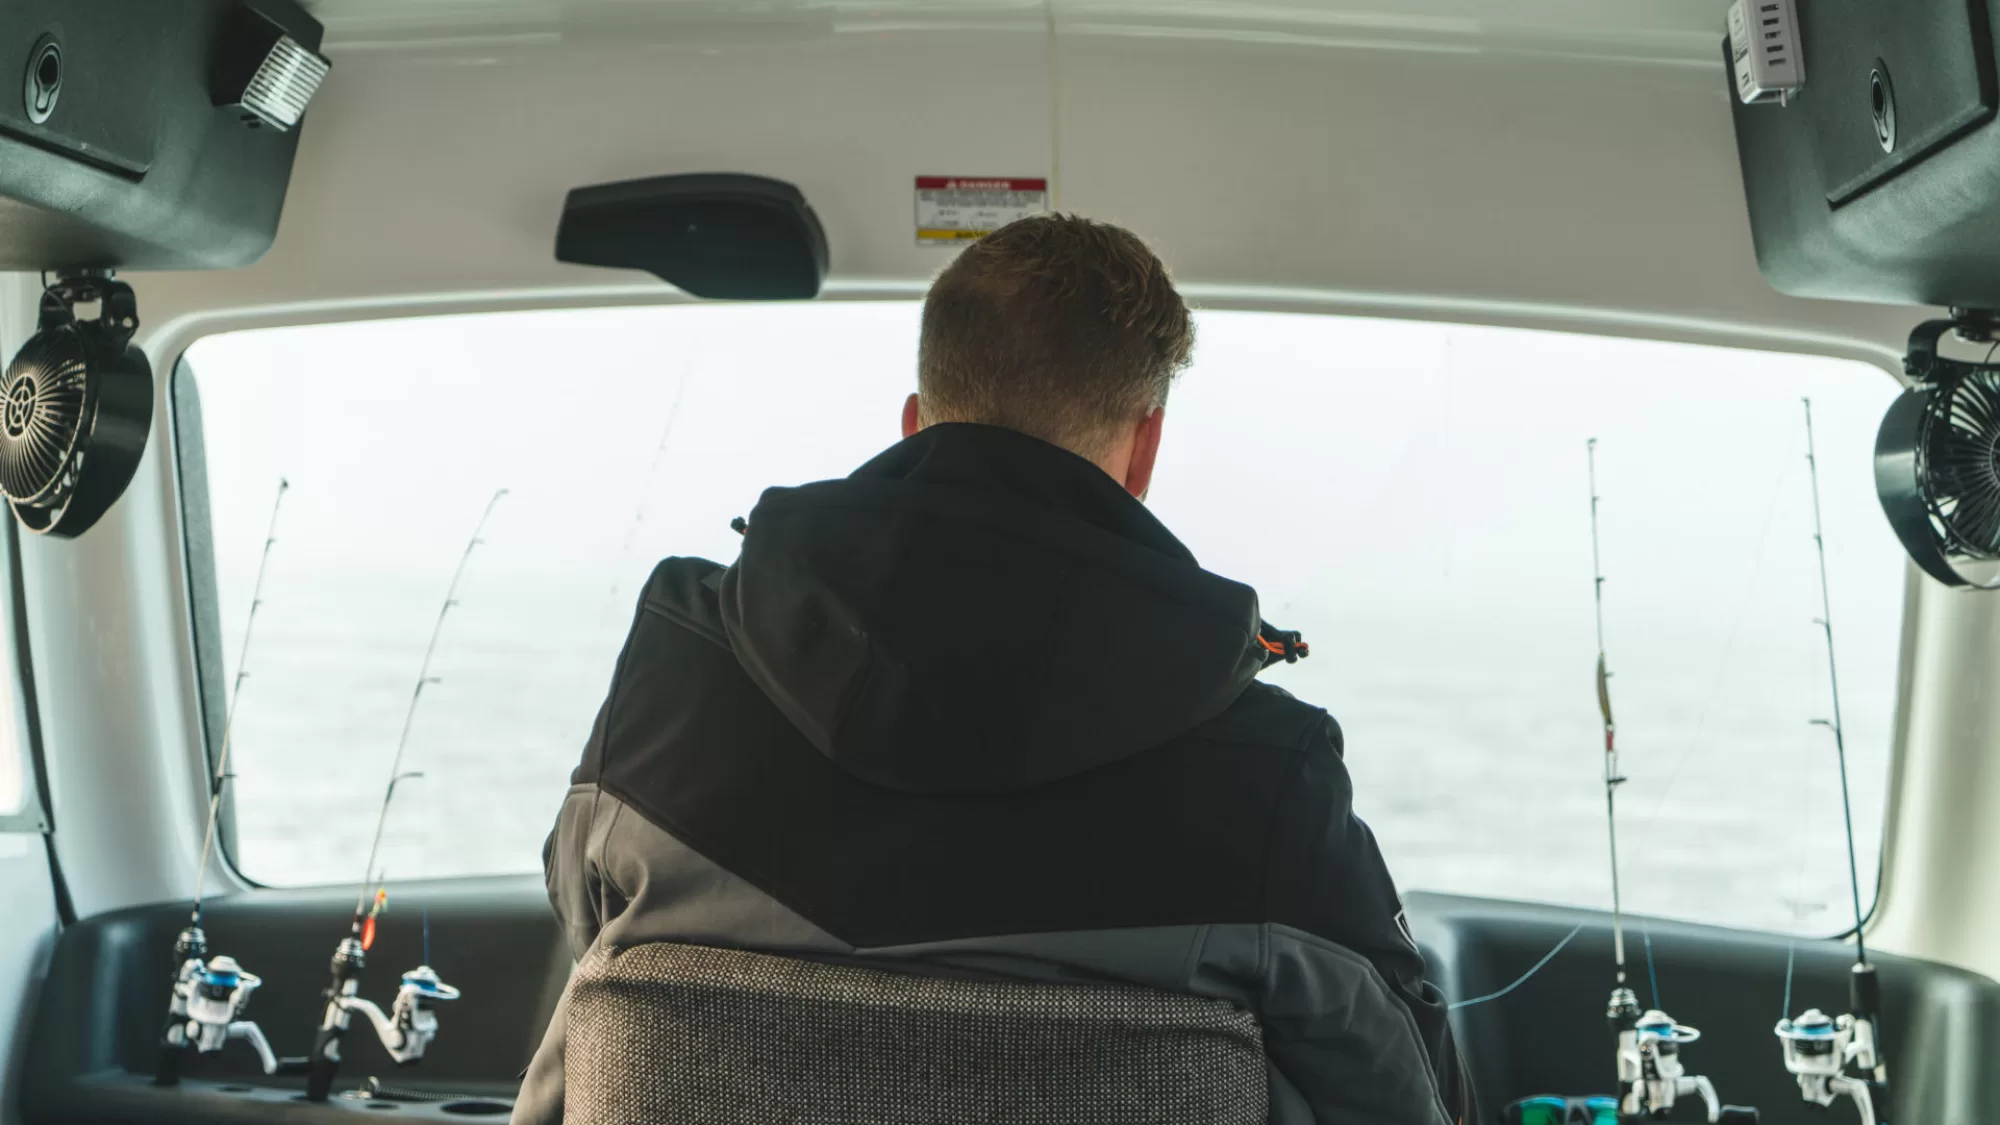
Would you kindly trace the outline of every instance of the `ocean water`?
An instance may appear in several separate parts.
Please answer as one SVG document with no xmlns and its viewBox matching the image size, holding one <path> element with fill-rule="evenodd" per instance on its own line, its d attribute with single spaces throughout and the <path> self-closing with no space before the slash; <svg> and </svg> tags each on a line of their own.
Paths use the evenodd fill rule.
<svg viewBox="0 0 2000 1125">
<path fill-rule="evenodd" d="M 1403 886 L 1592 906 L 1608 903 L 1607 841 L 1600 744 L 1588 665 L 1515 640 L 1480 643 L 1445 622 L 1423 630 L 1404 619 L 1373 627 L 1349 621 L 1346 641 L 1316 639 L 1312 658 L 1266 677 L 1330 709 L 1344 726 L 1357 803 Z M 1851 911 L 1833 750 L 1824 732 L 1716 686 L 1728 673 L 1712 665 L 1650 691 L 1624 690 L 1626 784 L 1620 791 L 1624 891 L 1633 910 L 1807 933 L 1838 931 Z M 384 860 L 391 879 L 532 871 L 608 679 L 625 619 L 606 630 L 581 629 L 548 594 L 481 614 L 467 601 L 447 623 L 431 684 L 415 715 L 405 766 L 425 775 L 402 786 L 385 835 Z M 425 628 L 372 628 L 371 621 L 422 621 L 437 609 L 412 591 L 407 612 L 297 632 L 272 621 L 262 641 L 276 668 L 256 673 L 238 720 L 236 800 L 239 862 L 251 877 L 286 885 L 356 881 L 426 640 Z M 1853 755 L 1866 894 L 1872 886 L 1884 767 L 1881 739 L 1860 737 Z M 1887 698 L 1850 701 L 1850 728 L 1874 736 L 1886 727 Z M 1783 666 L 1792 654 L 1779 645 L 1743 646 L 1730 664 Z M 1813 696 L 1811 675 L 1765 677 L 1770 692 Z M 498 592 L 471 582 L 467 598 Z M 322 589 L 330 603 L 362 601 Z"/>
<path fill-rule="evenodd" d="M 1598 907 L 1610 901 L 1584 440 L 1597 437 L 1607 640 L 1627 783 L 1617 797 L 1626 905 L 1633 911 L 1798 933 L 1833 934 L 1852 922 L 1837 759 L 1820 719 L 1831 712 L 1799 398 L 1813 396 L 1863 894 L 1872 897 L 1885 800 L 1905 562 L 1875 508 L 1868 458 L 1875 424 L 1897 388 L 1882 372 L 1849 362 L 1645 342 L 1324 317 L 1204 313 L 1198 362 L 1175 393 L 1151 507 L 1211 569 L 1257 586 L 1268 620 L 1307 633 L 1313 657 L 1266 676 L 1339 718 L 1356 800 L 1401 886 Z M 729 517 L 749 512 L 761 488 L 839 475 L 892 441 L 916 324 L 911 305 L 823 305 L 519 314 L 261 331 L 202 340 L 190 355 L 201 397 L 225 664 L 250 670 L 234 733 L 237 868 L 277 886 L 357 882 L 413 690 L 450 576 L 493 489 L 510 488 L 468 567 L 404 750 L 410 770 L 385 830 L 385 872 L 394 879 L 534 871 L 651 561 L 669 553 L 733 557 Z M 262 538 L 279 476 L 291 481 L 250 646 L 242 641 Z"/>
</svg>

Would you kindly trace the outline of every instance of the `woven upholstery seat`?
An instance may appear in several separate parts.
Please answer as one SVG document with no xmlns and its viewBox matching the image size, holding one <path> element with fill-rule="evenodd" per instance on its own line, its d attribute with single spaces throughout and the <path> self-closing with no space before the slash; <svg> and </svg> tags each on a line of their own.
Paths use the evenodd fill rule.
<svg viewBox="0 0 2000 1125">
<path fill-rule="evenodd" d="M 580 967 L 569 996 L 564 1120 L 577 1125 L 779 1125 L 1259 1125 L 1266 1120 L 1267 1084 L 1260 1028 L 1252 1015 L 1225 1002 L 1131 987 L 950 979 L 687 945 L 649 944 L 614 953 L 597 950 Z"/>
</svg>

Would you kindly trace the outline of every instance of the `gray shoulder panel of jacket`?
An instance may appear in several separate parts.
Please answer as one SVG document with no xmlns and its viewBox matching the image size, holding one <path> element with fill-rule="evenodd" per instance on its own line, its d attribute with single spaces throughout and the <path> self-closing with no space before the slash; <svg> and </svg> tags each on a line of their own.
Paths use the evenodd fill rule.
<svg viewBox="0 0 2000 1125">
<path fill-rule="evenodd" d="M 759 889 L 711 861 L 590 783 L 570 787 L 545 853 L 545 875 L 550 897 L 577 960 L 597 946 L 623 948 L 657 942 L 674 942 L 819 957 L 850 954 L 853 950 Z M 564 1027 L 568 989 L 527 1071 L 511 1119 L 514 1125 L 561 1125 L 564 1102 Z"/>
<path fill-rule="evenodd" d="M 591 785 L 572 787 L 558 824 L 549 860 L 550 893 L 577 946 L 580 919 L 570 910 L 588 910 L 598 928 L 583 944 L 624 948 L 652 942 L 679 942 L 947 972 L 1053 982 L 1120 982 L 1228 1000 L 1260 1016 L 1271 1066 L 1271 1122 L 1287 1125 L 1354 1119 L 1389 1125 L 1445 1125 L 1447 1117 L 1413 1018 L 1364 956 L 1285 925 L 1246 923 L 1142 927 L 981 937 L 860 949 L 831 935 Z M 513 1118 L 517 1125 L 555 1125 L 562 1113 L 562 1034 L 552 1026 L 530 1070 Z"/>
<path fill-rule="evenodd" d="M 572 932 L 572 952 L 579 958 L 592 944 L 624 948 L 658 941 L 810 954 L 842 954 L 853 949 L 758 888 L 705 857 L 595 785 L 572 786 L 557 824 L 558 839 L 583 838 L 584 846 L 552 849 L 548 877 L 551 896 Z M 575 940 L 578 921 L 572 910 L 590 910 L 596 928 L 580 946 Z"/>
</svg>

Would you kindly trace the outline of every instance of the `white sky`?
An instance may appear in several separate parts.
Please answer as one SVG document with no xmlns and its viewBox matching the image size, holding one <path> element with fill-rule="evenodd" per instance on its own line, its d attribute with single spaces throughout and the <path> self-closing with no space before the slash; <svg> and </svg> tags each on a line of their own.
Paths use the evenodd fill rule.
<svg viewBox="0 0 2000 1125">
<path fill-rule="evenodd" d="M 1884 372 L 1844 361 L 1522 331 L 1312 316 L 1202 313 L 1196 364 L 1174 394 L 1152 506 L 1209 568 L 1258 587 L 1269 620 L 1306 631 L 1314 657 L 1269 677 L 1333 712 L 1346 730 L 1358 801 L 1402 886 L 1605 906 L 1601 753 L 1595 708 L 1585 438 L 1599 437 L 1609 655 L 1629 783 L 1620 797 L 1629 906 L 1710 921 L 1826 933 L 1846 925 L 1845 864 L 1832 744 L 1809 720 L 1827 711 L 1799 397 L 1813 396 L 1850 750 L 1867 871 L 1879 840 L 1905 566 L 1873 498 L 1872 433 L 1897 387 Z M 280 884 L 353 880 L 437 605 L 479 512 L 496 486 L 510 489 L 470 570 L 413 737 L 410 766 L 427 771 L 391 820 L 390 877 L 533 870 L 645 573 L 665 553 L 734 557 L 730 517 L 749 512 L 762 488 L 841 475 L 896 439 L 900 399 L 914 386 L 915 305 L 818 303 L 501 314 L 268 330 L 203 340 L 189 353 L 203 400 L 226 656 L 233 669 L 261 537 L 279 475 L 291 481 L 235 737 L 243 871 Z"/>
</svg>

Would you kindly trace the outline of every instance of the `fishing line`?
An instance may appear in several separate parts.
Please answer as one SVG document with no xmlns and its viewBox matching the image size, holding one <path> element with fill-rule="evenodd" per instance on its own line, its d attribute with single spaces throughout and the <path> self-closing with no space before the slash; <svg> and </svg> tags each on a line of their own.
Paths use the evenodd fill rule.
<svg viewBox="0 0 2000 1125">
<path fill-rule="evenodd" d="M 216 837 L 222 793 L 230 775 L 228 770 L 234 723 L 241 698 L 243 684 L 248 675 L 247 661 L 263 587 L 272 551 L 279 514 L 289 485 L 287 479 L 281 477 L 273 504 L 253 586 L 235 677 L 232 682 L 211 790 L 191 916 L 192 925 L 198 928 L 202 919 L 206 876 Z"/>
<path fill-rule="evenodd" d="M 1586 922 L 1579 922 L 1536 963 L 1512 983 L 1494 992 L 1477 997 L 1449 1003 L 1446 1010 L 1453 1011 L 1499 999 L 1511 993 L 1526 983 L 1559 954 L 1584 928 Z"/>
<path fill-rule="evenodd" d="M 1655 964 L 1653 955 L 1649 921 L 1642 919 L 1641 924 L 1652 1003 L 1651 1007 L 1656 1010 L 1662 1008 Z"/>
<path fill-rule="evenodd" d="M 680 378 L 663 427 L 644 475 L 641 479 L 639 500 L 621 546 L 611 585 L 599 618 L 599 628 L 607 628 L 613 619 L 619 600 L 619 593 L 642 527 L 650 510 L 655 493 L 652 486 L 658 475 L 677 423 L 694 366 L 694 352 L 690 351 L 684 362 Z"/>
<path fill-rule="evenodd" d="M 1779 471 L 1771 491 L 1744 595 L 1734 616 L 1730 629 L 1713 662 L 1716 668 L 1689 740 L 1673 754 L 1666 782 L 1654 804 L 1642 822 L 1639 835 L 1645 837 L 1657 826 L 1690 754 L 1685 748 L 1704 732 L 1722 683 L 1728 678 L 1728 670 L 1720 658 L 1733 650 L 1751 606 L 1756 602 L 1756 583 L 1761 574 L 1775 522 L 1778 502 L 1792 469 L 1788 466 Z M 1636 862 L 1643 866 L 1650 853 L 1642 852 Z"/>
<path fill-rule="evenodd" d="M 449 612 L 458 604 L 457 595 L 459 587 L 476 548 L 484 542 L 482 534 L 495 508 L 508 493 L 506 488 L 496 490 L 482 514 L 455 570 L 429 640 L 391 764 L 390 778 L 379 813 L 353 921 L 353 933 L 359 936 L 382 837 L 397 786 L 403 780 L 423 776 L 419 772 L 404 773 L 402 767 L 414 721 L 425 687 L 439 681 L 430 671 Z"/>
<path fill-rule="evenodd" d="M 1790 1015 L 1794 975 L 1796 948 L 1796 939 L 1788 939 L 1787 967 L 1785 975 L 1784 998 L 1781 1010 L 1781 1019 L 1787 1019 Z"/>
</svg>

